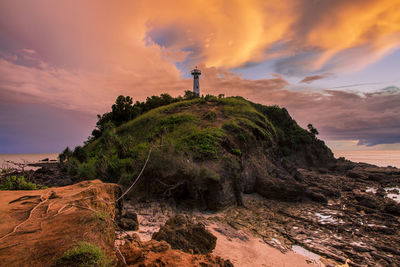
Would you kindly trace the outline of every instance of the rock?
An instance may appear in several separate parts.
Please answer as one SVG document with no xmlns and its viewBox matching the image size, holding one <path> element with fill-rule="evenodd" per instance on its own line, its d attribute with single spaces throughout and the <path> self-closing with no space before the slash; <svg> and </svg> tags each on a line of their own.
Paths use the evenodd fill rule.
<svg viewBox="0 0 400 267">
<path fill-rule="evenodd" d="M 328 199 L 321 193 L 310 190 L 307 190 L 306 193 L 307 197 L 309 197 L 312 201 L 324 203 L 328 203 Z"/>
<path fill-rule="evenodd" d="M 354 195 L 355 199 L 357 200 L 360 205 L 373 209 L 374 209 L 378 208 L 379 204 L 378 203 L 374 197 L 367 193 L 359 193 L 355 192 Z"/>
<path fill-rule="evenodd" d="M 368 179 L 374 181 L 381 181 L 385 179 L 385 175 L 378 173 L 373 173 L 368 175 Z"/>
<path fill-rule="evenodd" d="M 353 170 L 349 170 L 346 175 L 351 178 L 361 178 L 362 176 L 360 172 Z"/>
<path fill-rule="evenodd" d="M 129 230 L 138 230 L 138 224 L 139 226 L 137 214 L 134 209 L 131 209 L 127 208 L 124 206 L 121 210 L 121 216 L 119 221 L 119 225 L 122 229 Z"/>
<path fill-rule="evenodd" d="M 206 230 L 204 225 L 199 223 L 195 224 L 184 216 L 182 215 L 176 215 L 168 220 L 165 225 L 160 228 L 159 232 L 153 233 L 152 239 L 160 241 L 160 240 L 164 240 L 170 244 L 172 248 L 182 250 L 186 252 L 192 252 L 192 250 L 194 254 L 203 254 L 212 252 L 216 245 L 217 238 Z"/>
<path fill-rule="evenodd" d="M 151 240 L 146 242 L 141 242 L 139 239 L 133 242 L 127 241 L 120 247 L 120 251 L 125 261 L 125 265 L 116 265 L 119 266 L 191 266 L 195 267 L 202 266 L 210 266 L 233 267 L 232 263 L 228 260 L 225 260 L 212 254 L 202 255 L 203 254 L 195 255 L 178 250 L 172 249 L 170 245 L 164 241 Z"/>
<path fill-rule="evenodd" d="M 144 247 L 144 248 L 152 252 L 156 252 L 157 253 L 166 251 L 172 247 L 168 244 L 168 243 L 164 241 L 160 241 L 158 242 L 154 240 L 150 240 L 149 243 L 148 241 Z"/>
<path fill-rule="evenodd" d="M 255 190 L 256 192 L 266 198 L 287 201 L 300 201 L 304 199 L 305 193 L 306 190 L 304 186 L 293 180 L 295 179 L 286 181 L 277 178 L 269 177 L 257 179 Z"/>
<path fill-rule="evenodd" d="M 384 197 L 386 194 L 385 190 L 381 187 L 377 189 L 376 194 L 376 195 L 380 197 Z"/>
<path fill-rule="evenodd" d="M 400 205 L 394 201 L 390 199 L 389 199 L 385 201 L 384 211 L 391 214 L 395 215 L 400 216 Z"/>
<path fill-rule="evenodd" d="M 129 265 L 136 263 L 143 255 L 143 253 L 141 249 L 137 247 L 133 246 L 127 242 L 126 242 L 122 248 L 121 249 L 121 253 L 124 255 L 126 263 Z"/>
<path fill-rule="evenodd" d="M 124 217 L 135 220 L 136 221 L 138 221 L 137 214 L 130 209 L 128 209 L 123 217 Z"/>
<path fill-rule="evenodd" d="M 119 224 L 119 225 L 122 229 L 129 230 L 138 230 L 138 222 L 136 218 L 136 220 L 129 218 L 121 218 Z"/>
<path fill-rule="evenodd" d="M 320 174 L 325 174 L 329 172 L 327 168 L 319 168 L 318 171 Z"/>
</svg>

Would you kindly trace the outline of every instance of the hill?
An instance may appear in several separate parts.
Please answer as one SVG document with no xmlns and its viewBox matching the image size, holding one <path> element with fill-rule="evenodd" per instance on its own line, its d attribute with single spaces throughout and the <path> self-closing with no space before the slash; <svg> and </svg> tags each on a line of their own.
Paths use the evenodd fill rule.
<svg viewBox="0 0 400 267">
<path fill-rule="evenodd" d="M 242 204 L 241 194 L 256 192 L 267 198 L 289 201 L 298 201 L 307 200 L 326 201 L 325 195 L 306 187 L 297 168 L 314 168 L 329 167 L 335 160 L 329 148 L 312 133 L 301 128 L 290 116 L 285 108 L 255 104 L 241 97 L 216 97 L 208 95 L 204 97 L 189 97 L 165 101 L 151 109 L 147 108 L 141 115 L 135 107 L 145 107 L 145 104 L 125 105 L 125 109 L 118 108 L 118 99 L 112 110 L 122 113 L 128 109 L 136 111 L 135 116 L 124 116 L 133 119 L 126 122 L 119 121 L 113 124 L 111 119 L 105 124 L 104 118 L 112 118 L 112 112 L 99 117 L 100 129 L 83 147 L 77 147 L 72 155 L 63 155 L 69 159 L 65 164 L 66 171 L 80 179 L 91 179 L 98 178 L 108 182 L 117 182 L 123 185 L 129 185 L 138 176 L 149 155 L 149 161 L 131 196 L 142 196 L 160 198 L 172 198 L 185 205 L 214 210 L 234 204 Z"/>
</svg>

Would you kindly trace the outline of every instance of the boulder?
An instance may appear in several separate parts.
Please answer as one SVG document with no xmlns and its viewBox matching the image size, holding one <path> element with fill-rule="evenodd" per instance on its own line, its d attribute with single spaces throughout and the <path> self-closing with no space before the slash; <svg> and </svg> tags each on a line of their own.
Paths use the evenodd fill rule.
<svg viewBox="0 0 400 267">
<path fill-rule="evenodd" d="M 172 248 L 181 250 L 187 252 L 192 252 L 195 254 L 204 254 L 212 252 L 216 245 L 217 238 L 205 229 L 204 225 L 199 223 L 195 223 L 186 217 L 182 215 L 176 215 L 168 220 L 165 225 L 160 228 L 159 232 L 153 233 L 152 239 L 159 241 L 163 240 L 170 244 Z"/>
<path fill-rule="evenodd" d="M 386 199 L 384 208 L 385 212 L 398 216 L 400 216 L 400 204 L 390 199 Z"/>
<path fill-rule="evenodd" d="M 377 201 L 371 194 L 365 193 L 355 192 L 354 195 L 355 198 L 359 204 L 363 206 L 368 208 L 375 209 L 379 207 L 379 203 Z"/>
<path fill-rule="evenodd" d="M 286 201 L 292 202 L 301 201 L 304 199 L 306 190 L 305 186 L 295 181 L 294 179 L 282 180 L 278 178 L 270 177 L 263 178 L 259 178 L 256 183 L 255 190 L 256 192 L 266 198 L 271 199 Z"/>
<path fill-rule="evenodd" d="M 119 221 L 119 225 L 122 229 L 127 230 L 138 230 L 138 224 L 139 226 L 137 215 L 134 211 L 133 209 L 128 209 L 124 207 L 121 212 L 121 217 Z"/>
</svg>

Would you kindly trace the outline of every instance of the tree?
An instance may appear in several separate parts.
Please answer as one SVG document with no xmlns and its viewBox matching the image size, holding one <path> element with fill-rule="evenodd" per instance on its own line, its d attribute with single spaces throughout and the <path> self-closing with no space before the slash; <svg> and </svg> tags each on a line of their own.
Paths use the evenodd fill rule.
<svg viewBox="0 0 400 267">
<path fill-rule="evenodd" d="M 81 163 L 87 160 L 87 155 L 86 150 L 81 147 L 82 146 L 76 146 L 72 154 L 73 156 L 74 157 L 78 159 Z"/>
<path fill-rule="evenodd" d="M 198 95 L 192 91 L 188 90 L 187 89 L 184 93 L 184 99 L 189 100 L 189 99 L 193 99 L 197 97 L 198 97 Z"/>
<path fill-rule="evenodd" d="M 314 136 L 319 134 L 318 130 L 315 128 L 314 127 L 312 124 L 308 124 L 307 127 L 310 133 L 314 135 Z"/>
<path fill-rule="evenodd" d="M 121 95 L 117 97 L 115 104 L 112 105 L 112 113 L 111 111 L 112 122 L 117 126 L 121 125 L 121 124 L 130 120 L 133 118 L 134 114 L 133 99 L 129 96 L 123 97 L 125 96 Z"/>
<path fill-rule="evenodd" d="M 65 147 L 67 148 L 65 149 L 64 150 L 61 154 L 60 153 L 58 157 L 60 161 L 60 163 L 62 163 L 66 160 L 67 161 L 73 156 L 73 152 L 71 151 L 69 147 Z"/>
</svg>

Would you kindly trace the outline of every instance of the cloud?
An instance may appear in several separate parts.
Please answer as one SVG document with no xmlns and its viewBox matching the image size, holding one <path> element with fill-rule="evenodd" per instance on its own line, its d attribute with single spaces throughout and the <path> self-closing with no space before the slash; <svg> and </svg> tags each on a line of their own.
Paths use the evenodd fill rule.
<svg viewBox="0 0 400 267">
<path fill-rule="evenodd" d="M 32 49 L 44 57 L 44 61 L 58 65 L 96 68 L 106 64 L 127 64 L 129 59 L 137 57 L 136 62 L 141 64 L 146 60 L 142 57 L 150 52 L 148 45 L 157 50 L 166 50 L 170 53 L 184 53 L 187 65 L 203 62 L 208 67 L 232 68 L 245 65 L 250 62 L 261 62 L 273 58 L 283 60 L 279 65 L 279 71 L 285 75 L 293 71 L 314 72 L 320 70 L 326 71 L 347 68 L 359 68 L 377 60 L 397 47 L 400 43 L 400 2 L 391 0 L 319 1 L 297 0 L 263 1 L 235 1 L 227 4 L 223 1 L 206 0 L 202 1 L 122 1 L 117 5 L 107 1 L 56 1 L 43 0 L 39 2 L 1 2 L 1 31 L 13 41 L 5 39 L 4 47 L 15 47 L 15 40 L 25 45 L 19 49 Z M 136 63 L 130 62 L 130 66 Z"/>
<path fill-rule="evenodd" d="M 398 141 L 399 109 L 395 102 L 400 103 L 398 89 L 362 95 L 345 91 L 346 88 L 321 92 L 302 90 L 292 91 L 286 88 L 289 84 L 282 75 L 306 77 L 301 83 L 310 82 L 323 77 L 319 74 L 360 68 L 378 60 L 398 46 L 400 41 L 400 2 L 389 0 L 320 1 L 298 0 L 260 1 L 255 0 L 230 2 L 209 0 L 197 1 L 162 1 L 158 0 L 138 1 L 121 0 L 117 4 L 105 0 L 71 1 L 42 0 L 38 1 L 0 1 L 0 103 L 36 103 L 58 110 L 80 111 L 86 114 L 104 113 L 119 94 L 131 95 L 138 100 L 144 100 L 146 96 L 167 92 L 175 96 L 192 87 L 192 81 L 180 71 L 198 64 L 202 70 L 201 86 L 204 93 L 239 95 L 264 104 L 277 104 L 287 107 L 293 116 L 303 125 L 310 122 L 316 126 L 324 137 L 332 139 L 359 139 L 360 143 L 369 145 Z M 230 72 L 232 68 L 263 62 L 274 58 L 276 72 L 271 79 L 249 80 Z"/>
<path fill-rule="evenodd" d="M 302 79 L 299 83 L 304 83 L 309 84 L 317 80 L 319 80 L 327 77 L 328 76 L 330 75 L 328 74 L 321 74 L 319 75 L 314 75 L 308 76 Z"/>
<path fill-rule="evenodd" d="M 362 94 L 355 92 L 332 90 L 327 90 L 319 93 L 293 92 L 287 91 L 284 97 L 271 94 L 269 102 L 276 103 L 286 107 L 293 116 L 304 128 L 308 123 L 312 123 L 321 132 L 321 138 L 328 140 L 358 140 L 359 145 L 373 146 L 379 144 L 392 144 L 400 142 L 400 105 L 400 89 L 393 87 L 389 90 L 386 88 L 373 93 Z"/>
</svg>

